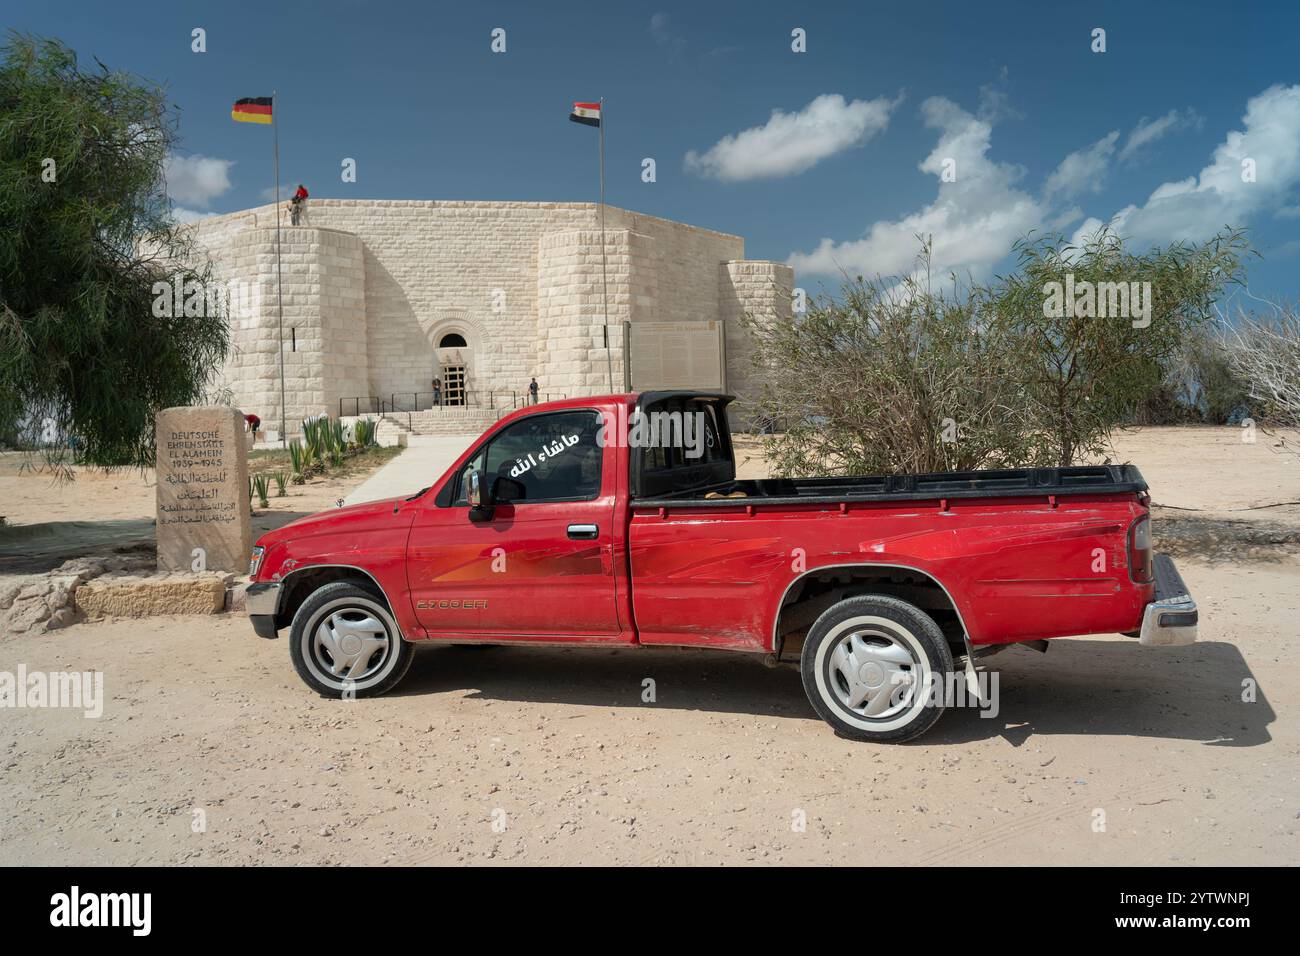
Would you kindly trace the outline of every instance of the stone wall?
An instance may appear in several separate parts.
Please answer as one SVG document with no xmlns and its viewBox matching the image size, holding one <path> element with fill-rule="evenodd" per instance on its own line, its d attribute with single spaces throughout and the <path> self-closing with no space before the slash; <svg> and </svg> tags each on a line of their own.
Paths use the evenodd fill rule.
<svg viewBox="0 0 1300 956">
<path fill-rule="evenodd" d="M 301 414 L 338 410 L 338 397 L 428 394 L 438 363 L 436 343 L 455 332 L 467 339 L 472 397 L 482 401 L 487 390 L 520 392 L 535 374 L 542 390 L 558 396 L 607 392 L 608 372 L 601 328 L 604 314 L 598 205 L 587 203 L 546 203 L 311 199 L 300 227 L 282 226 L 285 291 L 286 380 L 291 434 Z M 737 237 L 607 206 L 606 235 L 614 389 L 622 391 L 622 321 L 704 321 L 768 303 L 758 281 L 741 272 L 740 291 L 718 280 L 720 263 L 743 265 L 744 243 Z M 274 272 L 275 209 L 267 206 L 199 221 L 196 236 L 211 251 L 219 276 L 253 281 L 260 300 L 253 317 L 234 323 L 235 354 L 222 376 L 238 405 L 261 415 L 270 428 L 278 424 L 279 381 Z M 766 263 L 759 264 L 773 282 L 783 281 Z"/>
<path fill-rule="evenodd" d="M 322 229 L 297 229 L 290 232 L 316 232 L 314 256 L 305 264 L 315 278 L 316 300 L 307 307 L 314 305 L 318 314 L 318 333 L 321 345 L 320 388 L 322 404 L 318 411 L 339 415 L 340 398 L 371 395 L 369 348 L 371 344 L 365 290 L 364 250 L 360 238 L 352 234 Z"/>
<path fill-rule="evenodd" d="M 750 422 L 752 405 L 759 388 L 758 375 L 753 366 L 753 352 L 750 337 L 739 321 L 742 315 L 749 314 L 757 318 L 790 317 L 792 308 L 793 270 L 788 266 L 771 261 L 746 260 L 723 262 L 720 268 L 720 313 L 724 322 L 728 390 L 737 396 L 733 416 L 741 422 Z"/>
<path fill-rule="evenodd" d="M 606 289 L 602 273 L 601 234 L 598 230 L 577 230 L 547 234 L 541 238 L 538 251 L 537 378 L 541 393 L 580 395 L 623 390 L 622 323 L 631 317 L 631 237 L 627 230 L 606 228 L 605 239 L 605 267 L 608 279 L 608 291 L 610 350 L 606 356 L 604 322 Z"/>
</svg>

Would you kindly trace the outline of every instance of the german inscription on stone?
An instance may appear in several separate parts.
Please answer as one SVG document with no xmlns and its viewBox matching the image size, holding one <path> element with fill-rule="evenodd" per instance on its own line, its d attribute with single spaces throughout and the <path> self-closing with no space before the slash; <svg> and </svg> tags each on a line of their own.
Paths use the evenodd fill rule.
<svg viewBox="0 0 1300 956">
<path fill-rule="evenodd" d="M 157 541 L 158 568 L 167 571 L 245 571 L 252 546 L 247 457 L 243 417 L 237 409 L 221 406 L 168 408 L 156 415 Z"/>
</svg>

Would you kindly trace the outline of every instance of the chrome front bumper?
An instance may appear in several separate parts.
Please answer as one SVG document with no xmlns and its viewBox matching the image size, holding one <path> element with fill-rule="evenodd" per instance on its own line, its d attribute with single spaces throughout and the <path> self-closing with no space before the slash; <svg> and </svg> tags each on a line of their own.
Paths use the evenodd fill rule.
<svg viewBox="0 0 1300 956">
<path fill-rule="evenodd" d="M 1145 608 L 1140 633 L 1140 644 L 1147 646 L 1180 646 L 1194 643 L 1197 638 L 1198 614 L 1197 606 L 1170 557 L 1158 553 L 1154 558 L 1156 600 Z"/>
<path fill-rule="evenodd" d="M 245 590 L 245 609 L 257 635 L 264 638 L 277 638 L 278 632 L 275 624 L 282 587 L 278 582 L 250 583 Z"/>
</svg>

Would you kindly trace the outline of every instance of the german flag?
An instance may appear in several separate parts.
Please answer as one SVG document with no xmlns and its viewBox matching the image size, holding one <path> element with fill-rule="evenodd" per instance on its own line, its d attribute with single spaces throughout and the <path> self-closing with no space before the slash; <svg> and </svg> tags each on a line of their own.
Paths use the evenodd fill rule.
<svg viewBox="0 0 1300 956">
<path fill-rule="evenodd" d="M 272 123 L 273 98 L 269 97 L 256 97 L 238 99 L 232 108 L 232 119 L 236 121 L 266 124 Z"/>
</svg>

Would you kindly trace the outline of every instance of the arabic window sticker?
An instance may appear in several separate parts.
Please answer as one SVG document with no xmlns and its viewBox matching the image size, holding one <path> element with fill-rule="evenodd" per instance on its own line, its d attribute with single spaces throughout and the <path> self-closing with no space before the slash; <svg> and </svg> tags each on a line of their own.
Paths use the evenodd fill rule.
<svg viewBox="0 0 1300 956">
<path fill-rule="evenodd" d="M 512 478 L 517 478 L 526 473 L 533 468 L 579 444 L 580 436 L 572 433 L 542 445 L 536 453 L 529 453 L 526 458 L 515 458 L 515 465 L 511 467 L 508 475 Z"/>
</svg>

